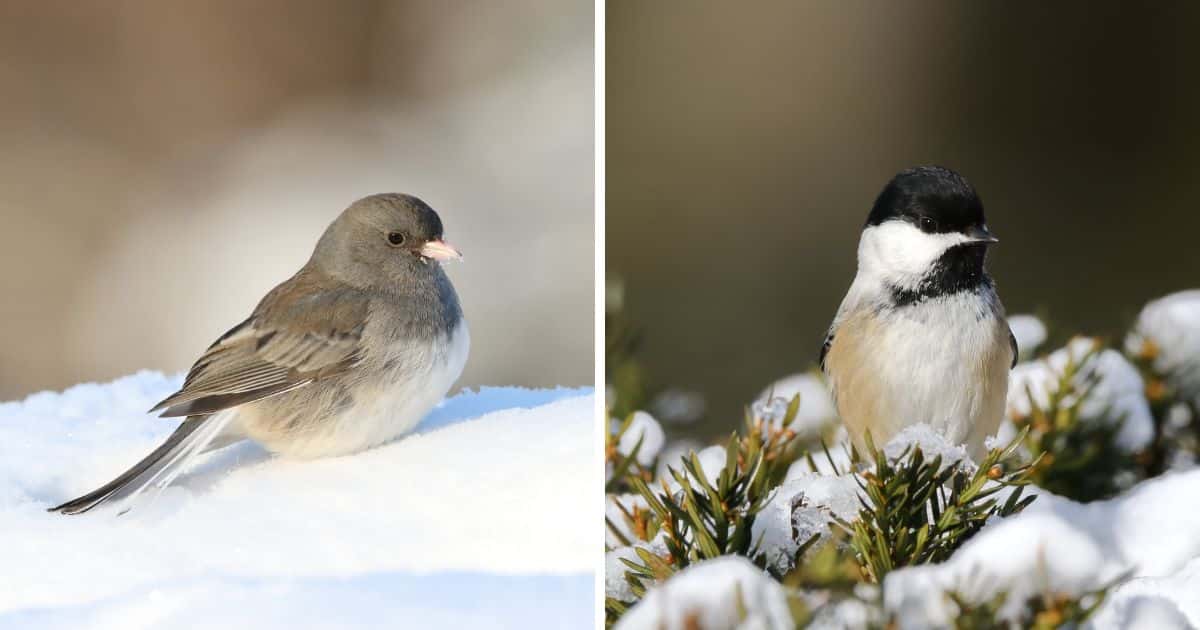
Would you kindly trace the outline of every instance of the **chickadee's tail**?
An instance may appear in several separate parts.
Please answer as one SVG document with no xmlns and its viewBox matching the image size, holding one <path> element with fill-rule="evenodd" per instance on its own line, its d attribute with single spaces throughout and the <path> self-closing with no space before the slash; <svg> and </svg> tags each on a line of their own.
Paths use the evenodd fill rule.
<svg viewBox="0 0 1200 630">
<path fill-rule="evenodd" d="M 127 498 L 131 500 L 148 487 L 155 485 L 161 488 L 171 483 L 190 463 L 195 456 L 205 451 L 234 416 L 234 411 L 229 410 L 210 415 L 188 417 L 164 443 L 120 476 L 96 490 L 47 510 L 69 515 L 80 514 L 109 501 Z"/>
</svg>

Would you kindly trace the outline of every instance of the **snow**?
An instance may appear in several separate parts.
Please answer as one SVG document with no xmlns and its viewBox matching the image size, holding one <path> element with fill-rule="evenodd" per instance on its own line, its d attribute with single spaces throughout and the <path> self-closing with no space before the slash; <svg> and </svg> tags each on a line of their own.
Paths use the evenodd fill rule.
<svg viewBox="0 0 1200 630">
<path fill-rule="evenodd" d="M 607 547 L 617 547 L 623 544 L 611 530 L 607 523 L 612 523 L 625 539 L 632 542 L 638 539 L 632 530 L 624 514 L 626 510 L 631 513 L 636 509 L 648 510 L 648 504 L 642 496 L 637 494 L 607 495 L 605 502 L 605 515 L 607 520 L 605 530 L 605 543 Z"/>
<path fill-rule="evenodd" d="M 1200 406 L 1200 288 L 1175 293 L 1151 302 L 1144 307 L 1125 343 L 1127 352 L 1133 356 L 1143 355 L 1149 349 L 1155 371 L 1168 377 L 1169 381 L 1178 389 L 1185 399 L 1191 399 L 1195 405 Z"/>
<path fill-rule="evenodd" d="M 654 539 L 648 542 L 639 542 L 631 546 L 620 547 L 605 554 L 605 594 L 620 601 L 632 602 L 637 599 L 625 577 L 626 572 L 631 569 L 621 560 L 640 562 L 636 549 L 643 549 L 664 558 L 669 552 L 664 538 L 666 532 L 661 532 Z"/>
<path fill-rule="evenodd" d="M 791 465 L 786 475 L 788 479 L 805 475 L 814 472 L 829 475 L 835 475 L 852 469 L 853 465 L 851 458 L 851 441 L 845 426 L 839 423 L 836 427 L 827 445 L 828 457 L 825 450 L 814 449 L 811 454 L 815 468 L 809 464 L 807 458 L 802 458 Z"/>
<path fill-rule="evenodd" d="M 327 577 L 305 578 L 202 578 L 162 583 L 150 591 L 137 590 L 86 604 L 18 611 L 0 617 L 0 625 L 13 628 L 122 630 L 160 628 L 208 630 L 218 628 L 388 629 L 400 627 L 494 629 L 519 630 L 530 627 L 563 628 L 588 626 L 593 592 L 592 576 L 515 576 L 449 572 L 440 574 L 379 573 L 347 578 Z"/>
<path fill-rule="evenodd" d="M 883 451 L 889 460 L 896 461 L 916 446 L 920 448 L 927 462 L 941 456 L 941 465 L 943 469 L 947 466 L 958 464 L 974 469 L 975 464 L 968 454 L 965 446 L 961 444 L 951 444 L 942 433 L 925 423 L 919 423 L 905 427 L 883 447 Z"/>
<path fill-rule="evenodd" d="M 1137 369 L 1119 351 L 1104 349 L 1095 354 L 1089 362 L 1081 367 L 1073 381 L 1081 389 L 1092 378 L 1098 382 L 1080 409 L 1080 417 L 1087 421 L 1124 418 L 1122 426 L 1116 437 L 1117 446 L 1130 453 L 1141 450 L 1153 439 L 1154 431 L 1153 416 L 1144 395 L 1144 383 Z M 1049 404 L 1049 398 L 1069 362 L 1077 363 L 1096 347 L 1093 339 L 1080 337 L 1041 360 L 1019 364 L 1011 371 L 1007 403 L 1008 414 L 1024 416 L 1030 413 L 1034 404 L 1043 409 Z M 1015 430 L 1007 420 L 999 433 L 998 441 L 1006 442 L 1015 436 Z"/>
<path fill-rule="evenodd" d="M 1076 597 L 1116 583 L 1089 628 L 1200 628 L 1200 525 L 1200 504 L 1186 498 L 1200 496 L 1200 469 L 1173 472 L 1143 482 L 1114 499 L 1081 504 L 1029 486 L 1025 493 L 1039 496 L 1023 513 L 992 521 L 943 563 L 901 569 L 888 574 L 882 587 L 885 612 L 898 618 L 900 628 L 945 627 L 958 611 L 946 593 L 954 591 L 971 603 L 989 601 L 1002 592 L 1011 593 L 1001 613 L 1013 617 L 1029 597 L 1048 591 Z M 755 604 L 750 596 L 776 603 L 772 588 L 780 587 L 743 558 L 728 556 L 694 566 L 652 589 L 651 595 L 624 617 L 619 628 L 681 627 L 689 613 L 712 622 L 711 628 L 774 627 L 773 604 Z M 828 525 L 834 516 L 851 522 L 857 515 L 859 490 L 852 476 L 808 472 L 796 464 L 755 521 L 753 535 L 772 570 L 786 571 L 801 542 Z M 930 459 L 940 453 L 946 462 L 967 457 L 961 446 L 949 444 L 928 426 L 917 425 L 904 430 L 883 448 L 894 459 L 910 444 L 919 444 Z M 858 604 L 850 603 L 821 612 L 822 627 L 832 627 L 870 612 Z M 749 580 L 746 609 L 760 616 L 739 627 L 733 615 L 737 608 L 731 597 L 736 580 Z M 609 554 L 607 570 L 624 573 L 616 558 L 634 553 L 626 547 Z M 632 597 L 621 583 L 607 584 L 609 595 Z M 727 561 L 721 570 L 704 567 Z"/>
<path fill-rule="evenodd" d="M 776 490 L 763 510 L 757 515 L 752 528 L 752 540 L 758 542 L 769 566 L 781 574 L 790 569 L 800 544 L 817 534 L 823 539 L 828 537 L 835 517 L 848 522 L 857 518 L 859 489 L 853 475 L 827 475 L 810 473 L 787 480 Z M 820 547 L 819 542 L 809 549 Z"/>
<path fill-rule="evenodd" d="M 657 478 L 670 478 L 668 467 L 678 469 L 682 467 L 681 459 L 693 452 L 699 452 L 705 448 L 699 441 L 685 438 L 671 442 L 661 451 L 656 470 Z"/>
<path fill-rule="evenodd" d="M 768 386 L 756 399 L 755 404 L 768 403 L 774 398 L 783 399 L 785 408 L 794 396 L 800 395 L 800 404 L 797 415 L 789 427 L 803 437 L 816 437 L 826 427 L 836 422 L 838 418 L 834 402 L 827 386 L 818 376 L 810 373 L 800 373 L 783 378 Z M 779 427 L 781 417 L 773 423 Z"/>
<path fill-rule="evenodd" d="M 644 411 L 636 411 L 632 417 L 631 423 L 619 439 L 617 447 L 619 452 L 626 457 L 632 454 L 640 439 L 642 444 L 637 453 L 637 462 L 644 467 L 651 466 L 654 462 L 665 442 L 665 433 L 661 426 L 654 417 Z M 614 418 L 613 422 L 615 426 L 620 426 L 621 421 Z"/>
<path fill-rule="evenodd" d="M 1035 316 L 1026 314 L 1011 315 L 1007 319 L 1009 327 L 1017 342 L 1019 358 L 1021 360 L 1027 360 L 1035 356 L 1037 350 L 1047 339 L 1047 329 L 1041 320 Z"/>
<path fill-rule="evenodd" d="M 1177 572 L 1163 577 L 1145 577 L 1132 579 L 1116 587 L 1093 620 L 1094 628 L 1132 628 L 1150 630 L 1200 627 L 1200 598 L 1195 597 L 1200 591 L 1200 558 L 1194 558 Z"/>
<path fill-rule="evenodd" d="M 1192 597 L 1200 583 L 1200 565 L 1194 559 L 1200 556 L 1200 504 L 1180 498 L 1200 496 L 1200 470 L 1170 473 L 1144 482 L 1124 494 L 1111 500 L 1080 504 L 1041 491 L 1037 500 L 1021 514 L 993 521 L 944 563 L 907 568 L 890 573 L 884 581 L 884 607 L 900 616 L 903 627 L 930 627 L 952 618 L 956 608 L 943 593 L 953 590 L 971 601 L 982 602 L 1003 591 L 1011 592 L 1009 612 L 1028 597 L 1046 589 L 1074 596 L 1095 590 L 1127 574 L 1135 579 L 1116 589 L 1117 596 L 1104 604 L 1103 614 L 1122 619 L 1134 596 L 1152 597 L 1175 604 L 1193 625 L 1200 626 L 1200 610 Z M 1145 615 L 1163 615 L 1162 606 L 1147 605 Z"/>
<path fill-rule="evenodd" d="M 727 461 L 727 452 L 724 446 L 713 445 L 696 452 L 696 456 L 701 472 L 710 485 L 715 485 Z M 669 487 L 672 491 L 679 490 L 681 486 L 671 475 L 666 478 Z M 682 467 L 682 462 L 677 460 L 671 467 L 687 475 L 689 479 L 693 479 L 692 475 Z"/>
<path fill-rule="evenodd" d="M 716 630 L 720 629 L 759 630 L 794 627 L 785 592 L 782 586 L 741 556 L 723 556 L 690 566 L 663 583 L 650 589 L 644 598 L 621 618 L 616 626 L 617 630 Z M 740 618 L 739 610 L 745 610 L 746 618 Z"/>
<path fill-rule="evenodd" d="M 703 417 L 707 407 L 704 396 L 700 393 L 695 391 L 674 388 L 662 391 L 654 397 L 649 406 L 654 416 L 667 423 L 679 425 L 691 424 Z"/>
<path fill-rule="evenodd" d="M 627 546 L 615 549 L 605 554 L 605 592 L 606 596 L 625 602 L 635 601 L 636 597 L 625 578 L 625 574 L 630 569 L 621 560 L 638 561 L 638 557 L 635 550 L 635 546 Z"/>
<path fill-rule="evenodd" d="M 858 516 L 860 489 L 853 474 L 838 474 L 829 468 L 823 453 L 813 457 L 821 470 L 812 471 L 805 460 L 798 461 L 790 467 L 784 481 L 775 491 L 768 503 L 756 518 L 752 531 L 752 538 L 759 542 L 769 566 L 781 573 L 789 569 L 800 544 L 817 534 L 823 539 L 828 537 L 835 518 L 847 522 L 853 522 Z M 975 467 L 963 446 L 950 444 L 943 436 L 927 424 L 920 423 L 905 428 L 888 442 L 883 449 L 886 456 L 893 462 L 914 445 L 921 448 L 927 461 L 941 455 L 943 468 L 957 464 L 969 468 Z M 843 472 L 851 469 L 847 454 L 844 461 L 837 463 Z"/>
<path fill-rule="evenodd" d="M 887 627 L 876 608 L 864 602 L 878 600 L 875 586 L 861 583 L 855 588 L 856 595 L 866 601 L 849 599 L 827 603 L 819 607 L 813 606 L 816 610 L 812 620 L 804 630 L 839 630 Z"/>
<path fill-rule="evenodd" d="M 593 459 L 593 397 L 591 389 L 528 390 L 516 388 L 485 388 L 446 399 L 410 436 L 357 455 L 309 461 L 278 459 L 247 443 L 210 454 L 153 501 L 149 496 L 123 517 L 106 508 L 73 518 L 45 512 L 46 508 L 106 482 L 166 438 L 178 423 L 143 414 L 146 409 L 180 385 L 180 378 L 144 372 L 106 384 L 81 384 L 62 393 L 40 393 L 20 402 L 0 404 L 0 529 L 11 544 L 0 545 L 0 627 L 266 627 L 335 627 L 360 619 L 369 627 L 412 616 L 424 627 L 563 627 L 589 623 L 593 617 L 592 577 L 596 528 L 587 504 L 594 481 L 582 463 Z"/>
</svg>

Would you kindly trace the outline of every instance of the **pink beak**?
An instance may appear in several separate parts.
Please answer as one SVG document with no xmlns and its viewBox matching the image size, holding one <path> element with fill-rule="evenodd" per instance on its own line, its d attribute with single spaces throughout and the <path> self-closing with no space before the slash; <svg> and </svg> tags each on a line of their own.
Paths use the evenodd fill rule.
<svg viewBox="0 0 1200 630">
<path fill-rule="evenodd" d="M 426 243 L 419 251 L 420 255 L 429 258 L 440 261 L 459 260 L 463 258 L 461 253 L 455 248 L 442 240 L 434 240 Z"/>
</svg>

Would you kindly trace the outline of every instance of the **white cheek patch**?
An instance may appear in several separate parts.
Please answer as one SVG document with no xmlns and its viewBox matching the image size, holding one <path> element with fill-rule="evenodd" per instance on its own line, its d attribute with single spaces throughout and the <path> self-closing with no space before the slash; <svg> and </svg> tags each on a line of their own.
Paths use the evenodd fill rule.
<svg viewBox="0 0 1200 630">
<path fill-rule="evenodd" d="M 878 279 L 893 286 L 913 287 L 947 249 L 967 241 L 967 237 L 960 233 L 926 234 L 909 222 L 902 220 L 888 220 L 879 225 L 866 227 L 861 234 L 858 252 L 859 272 Z"/>
</svg>

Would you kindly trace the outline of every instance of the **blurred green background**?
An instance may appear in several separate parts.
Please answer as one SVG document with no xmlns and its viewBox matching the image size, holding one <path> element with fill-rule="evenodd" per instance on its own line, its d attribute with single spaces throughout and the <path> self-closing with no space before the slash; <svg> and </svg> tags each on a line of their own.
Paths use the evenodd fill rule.
<svg viewBox="0 0 1200 630">
<path fill-rule="evenodd" d="M 704 392 L 708 410 L 703 421 L 679 432 L 705 437 L 732 430 L 742 407 L 772 380 L 813 366 L 827 326 L 854 273 L 858 232 L 876 194 L 895 172 L 912 164 L 939 163 L 960 171 L 977 187 L 1000 243 L 989 264 L 1009 313 L 1043 312 L 1056 332 L 1118 336 L 1146 300 L 1200 283 L 1200 3 L 1165 3 L 755 2 L 609 0 L 607 7 L 607 273 L 621 281 L 625 314 L 643 333 L 639 357 L 652 387 L 676 387 Z"/>
</svg>

